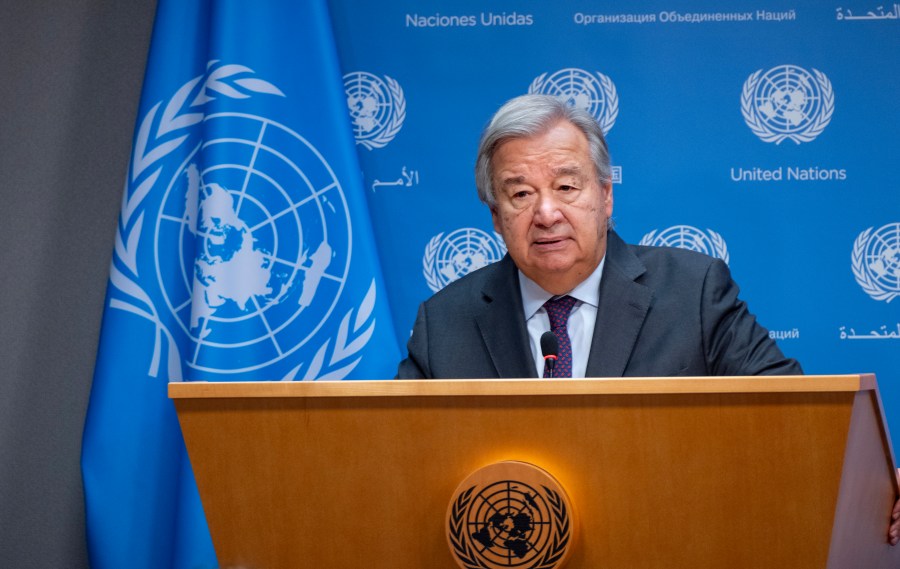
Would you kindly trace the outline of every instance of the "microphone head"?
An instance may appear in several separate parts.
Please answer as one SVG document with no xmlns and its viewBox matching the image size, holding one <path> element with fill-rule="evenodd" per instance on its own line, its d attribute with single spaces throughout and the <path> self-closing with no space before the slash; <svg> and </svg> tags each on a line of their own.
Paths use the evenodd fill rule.
<svg viewBox="0 0 900 569">
<path fill-rule="evenodd" d="M 550 356 L 555 358 L 558 354 L 559 350 L 559 344 L 556 336 L 552 331 L 547 331 L 540 337 L 540 344 L 543 357 L 546 358 Z"/>
</svg>

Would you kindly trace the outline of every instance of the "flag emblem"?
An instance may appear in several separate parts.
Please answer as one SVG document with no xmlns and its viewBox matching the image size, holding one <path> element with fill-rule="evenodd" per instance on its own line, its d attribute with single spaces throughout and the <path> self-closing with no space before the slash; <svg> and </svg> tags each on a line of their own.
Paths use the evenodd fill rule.
<svg viewBox="0 0 900 569">
<path fill-rule="evenodd" d="M 163 278 L 164 271 L 157 271 L 166 306 L 191 340 L 192 353 L 183 355 L 188 365 L 204 371 L 253 371 L 298 350 L 329 317 L 342 290 L 350 264 L 351 225 L 341 185 L 319 152 L 300 136 L 285 127 L 264 118 L 245 115 L 222 114 L 209 116 L 202 125 L 210 135 L 195 149 L 186 168 L 176 173 L 163 199 L 156 230 L 156 260 L 158 267 L 177 263 L 181 279 Z"/>
<path fill-rule="evenodd" d="M 180 379 L 179 361 L 200 375 L 257 372 L 285 358 L 315 340 L 313 360 L 280 371 L 276 378 L 291 379 L 305 366 L 304 379 L 317 379 L 330 352 L 330 367 L 337 367 L 335 380 L 347 374 L 356 364 L 350 360 L 369 341 L 374 323 L 370 318 L 375 296 L 374 281 L 358 304 L 352 329 L 350 309 L 334 342 L 316 336 L 335 311 L 347 280 L 351 259 L 352 225 L 345 195 L 337 176 L 321 153 L 306 138 L 272 119 L 238 112 L 202 113 L 202 107 L 214 99 L 284 94 L 270 83 L 249 75 L 253 71 L 240 65 L 211 65 L 206 77 L 196 78 L 182 86 L 157 118 L 158 105 L 143 119 L 132 163 L 135 188 L 123 207 L 123 219 L 134 218 L 133 223 L 122 223 L 115 254 L 130 271 L 113 270 L 112 283 L 126 296 L 115 300 L 111 306 L 140 314 L 157 324 L 157 343 L 168 338 L 169 379 Z M 154 279 L 146 279 L 144 256 L 149 254 L 148 239 L 152 239 Z M 156 218 L 152 236 L 142 233 L 144 215 Z M 151 134 L 155 121 L 164 141 L 154 146 Z M 156 347 L 150 375 L 158 369 L 162 350 Z"/>
</svg>

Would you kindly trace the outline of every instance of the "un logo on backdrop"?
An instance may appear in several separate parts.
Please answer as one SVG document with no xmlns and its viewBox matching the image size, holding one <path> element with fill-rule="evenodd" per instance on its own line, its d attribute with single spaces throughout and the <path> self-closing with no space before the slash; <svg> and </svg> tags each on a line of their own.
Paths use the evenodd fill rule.
<svg viewBox="0 0 900 569">
<path fill-rule="evenodd" d="M 787 138 L 797 144 L 814 140 L 829 124 L 834 111 L 834 94 L 832 86 L 825 74 L 815 69 L 811 72 L 794 65 L 781 65 L 767 71 L 759 70 L 749 76 L 744 84 L 741 99 L 741 109 L 745 122 L 754 134 L 764 141 L 779 144 Z"/>
<path fill-rule="evenodd" d="M 890 223 L 875 230 L 871 227 L 860 233 L 854 244 L 851 260 L 853 273 L 857 282 L 868 295 L 874 299 L 889 302 L 900 295 L 900 223 Z"/>
<path fill-rule="evenodd" d="M 618 113 L 618 98 L 615 86 L 609 77 L 599 72 L 592 74 L 584 70 L 576 68 L 567 68 L 555 72 L 549 75 L 545 73 L 535 78 L 528 90 L 528 94 L 541 94 L 555 96 L 564 100 L 570 105 L 586 110 L 594 116 L 600 125 L 604 134 L 607 134 L 614 124 Z"/>
<path fill-rule="evenodd" d="M 461 228 L 446 235 L 439 233 L 432 238 L 426 247 L 423 259 L 423 274 L 429 287 L 433 292 L 437 292 L 447 285 L 471 272 L 501 259 L 506 253 L 506 247 L 501 237 L 495 233 L 493 236 L 477 228 Z"/>
<path fill-rule="evenodd" d="M 721 235 L 709 229 L 705 232 L 697 228 L 686 225 L 676 225 L 658 232 L 654 230 L 646 234 L 640 241 L 640 245 L 674 247 L 699 252 L 721 260 L 727 264 L 729 263 L 729 255 L 726 244 Z"/>
<path fill-rule="evenodd" d="M 346 98 L 356 142 L 370 150 L 386 146 L 397 134 L 401 128 L 405 119 L 405 100 L 402 88 L 397 81 L 387 76 L 383 80 L 374 74 L 363 72 L 347 73 L 343 78 Z"/>
</svg>

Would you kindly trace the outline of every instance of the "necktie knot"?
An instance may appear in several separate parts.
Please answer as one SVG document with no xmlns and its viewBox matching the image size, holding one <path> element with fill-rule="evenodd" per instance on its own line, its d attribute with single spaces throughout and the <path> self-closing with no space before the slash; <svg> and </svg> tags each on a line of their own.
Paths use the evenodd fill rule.
<svg viewBox="0 0 900 569">
<path fill-rule="evenodd" d="M 563 296 L 548 300 L 544 305 L 550 319 L 551 329 L 555 330 L 559 328 L 567 328 L 567 323 L 569 315 L 577 300 L 570 296 Z"/>
</svg>

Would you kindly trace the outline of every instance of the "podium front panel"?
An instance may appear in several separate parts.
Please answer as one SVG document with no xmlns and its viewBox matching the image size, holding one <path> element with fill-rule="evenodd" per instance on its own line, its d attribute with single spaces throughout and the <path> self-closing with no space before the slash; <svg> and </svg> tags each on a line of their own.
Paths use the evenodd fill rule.
<svg viewBox="0 0 900 569">
<path fill-rule="evenodd" d="M 366 386 L 337 388 L 299 396 L 215 396 L 175 399 L 220 564 L 263 569 L 314 567 L 455 568 L 444 533 L 448 501 L 459 483 L 475 470 L 497 461 L 514 460 L 534 464 L 554 475 L 571 497 L 579 521 L 577 546 L 567 568 L 827 567 L 830 557 L 854 555 L 854 548 L 865 548 L 876 562 L 900 559 L 885 540 L 889 512 L 863 512 L 860 518 L 884 520 L 865 530 L 836 523 L 840 495 L 868 487 L 871 504 L 892 504 L 896 485 L 886 433 L 878 431 L 880 419 L 873 389 L 843 389 L 754 391 L 700 388 L 665 389 L 677 379 L 655 385 L 656 392 L 636 382 L 630 392 L 619 383 L 590 389 L 570 388 L 576 380 L 559 385 L 563 393 L 518 391 L 474 385 L 434 394 L 440 386 L 387 387 L 383 394 Z M 870 441 L 870 449 L 854 458 L 871 462 L 856 469 L 852 483 L 841 484 L 854 416 L 862 416 L 853 438 Z M 832 532 L 843 532 L 844 542 L 832 548 Z"/>
</svg>

